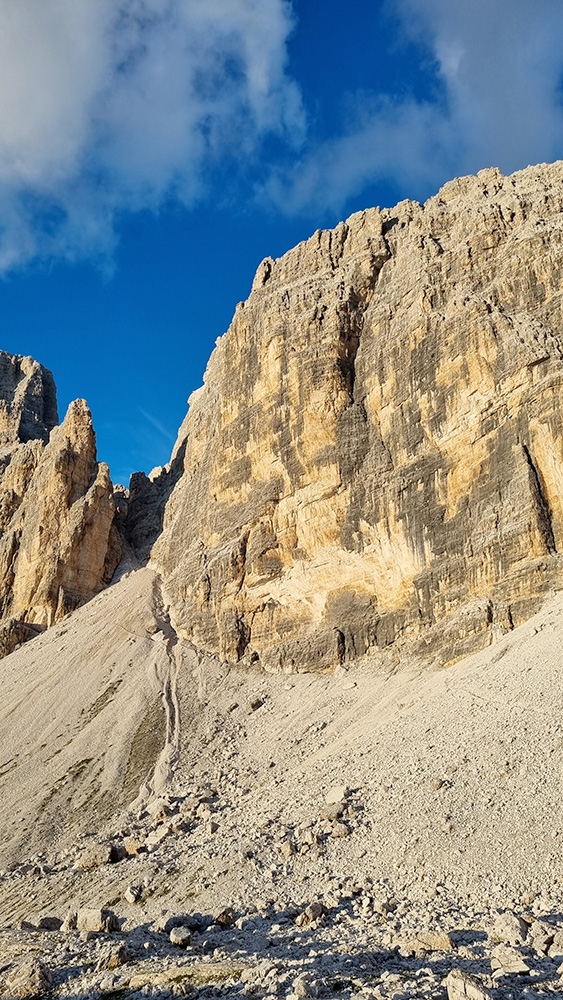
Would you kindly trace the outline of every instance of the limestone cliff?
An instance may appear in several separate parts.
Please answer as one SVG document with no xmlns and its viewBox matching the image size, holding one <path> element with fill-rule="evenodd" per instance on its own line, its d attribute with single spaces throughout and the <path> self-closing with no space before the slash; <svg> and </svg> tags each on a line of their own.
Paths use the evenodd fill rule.
<svg viewBox="0 0 563 1000">
<path fill-rule="evenodd" d="M 204 387 L 194 394 L 177 442 L 173 468 L 183 471 L 165 507 L 163 531 L 152 551 L 153 564 L 162 572 L 176 627 L 198 646 L 230 660 L 260 661 L 266 668 L 324 669 L 372 649 L 409 643 L 414 650 L 431 651 L 438 642 L 448 658 L 462 654 L 529 615 L 548 589 L 562 584 L 563 514 L 563 163 L 526 169 L 506 179 L 494 168 L 450 183 L 424 205 L 405 200 L 392 210 L 359 212 L 333 230 L 320 232 L 279 259 L 260 264 L 249 300 L 238 306 L 231 326 L 210 358 Z"/>
<path fill-rule="evenodd" d="M 0 352 L 0 655 L 7 653 L 17 644 L 58 619 L 98 592 L 110 579 L 121 555 L 121 542 L 114 525 L 115 505 L 107 466 L 97 462 L 95 440 L 90 413 L 83 399 L 72 403 L 62 424 L 58 426 L 56 391 L 51 373 L 31 359 Z"/>
</svg>

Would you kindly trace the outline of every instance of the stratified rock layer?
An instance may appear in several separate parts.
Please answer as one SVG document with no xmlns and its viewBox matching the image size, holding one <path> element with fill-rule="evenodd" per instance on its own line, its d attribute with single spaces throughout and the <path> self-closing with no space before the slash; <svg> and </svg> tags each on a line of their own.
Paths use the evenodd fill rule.
<svg viewBox="0 0 563 1000">
<path fill-rule="evenodd" d="M 0 352 L 0 655 L 6 655 L 16 644 L 57 620 L 95 594 L 110 580 L 121 554 L 121 542 L 114 526 L 115 504 L 107 466 L 97 462 L 95 440 L 89 408 L 82 399 L 72 403 L 62 424 L 57 426 L 56 391 L 51 373 L 33 360 Z"/>
<path fill-rule="evenodd" d="M 561 586 L 563 535 L 563 313 L 563 163 L 529 168 L 506 179 L 495 169 L 451 182 L 423 206 L 406 200 L 393 209 L 360 212 L 332 231 L 319 232 L 277 261 L 266 259 L 258 270 L 249 300 L 238 307 L 232 324 L 212 355 L 203 387 L 194 395 L 174 453 L 185 469 L 166 506 L 163 532 L 153 550 L 153 562 L 162 572 L 177 628 L 197 645 L 231 661 L 260 659 L 266 668 L 324 669 L 370 650 L 409 642 L 414 650 L 430 652 L 439 646 L 446 658 L 458 656 L 529 615 L 549 588 Z"/>
</svg>

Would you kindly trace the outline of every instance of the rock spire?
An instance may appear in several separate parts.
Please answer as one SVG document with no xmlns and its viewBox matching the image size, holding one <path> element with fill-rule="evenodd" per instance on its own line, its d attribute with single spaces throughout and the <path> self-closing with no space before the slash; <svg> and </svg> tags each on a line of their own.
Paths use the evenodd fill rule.
<svg viewBox="0 0 563 1000">
<path fill-rule="evenodd" d="M 84 400 L 77 400 L 70 405 L 63 423 L 58 427 L 56 392 L 52 374 L 32 359 L 0 352 L 0 655 L 4 655 L 20 642 L 56 621 L 92 596 L 108 583 L 121 556 L 121 540 L 114 525 L 115 509 L 112 486 L 107 466 L 97 462 L 95 439 L 90 412 Z"/>
</svg>

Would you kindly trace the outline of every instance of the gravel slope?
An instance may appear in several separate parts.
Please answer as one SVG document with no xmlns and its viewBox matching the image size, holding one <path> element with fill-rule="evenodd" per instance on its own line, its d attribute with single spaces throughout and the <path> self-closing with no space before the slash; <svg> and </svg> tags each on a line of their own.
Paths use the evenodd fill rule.
<svg viewBox="0 0 563 1000">
<path fill-rule="evenodd" d="M 341 988 L 351 993 L 363 988 L 375 996 L 446 996 L 442 981 L 450 968 L 465 968 L 483 987 L 515 996 L 562 990 L 558 970 L 563 958 L 519 948 L 529 971 L 493 976 L 492 949 L 498 945 L 486 936 L 497 910 L 512 909 L 530 922 L 540 915 L 555 929 L 563 924 L 562 823 L 563 687 L 563 596 L 554 596 L 536 617 L 488 649 L 445 670 L 366 657 L 346 672 L 270 675 L 225 669 L 218 661 L 200 655 L 173 635 L 150 570 L 132 572 L 55 629 L 6 658 L 0 732 L 2 750 L 0 921 L 4 929 L 1 943 L 8 979 L 20 955 L 40 954 L 53 969 L 60 995 L 101 996 L 108 970 L 93 971 L 110 935 L 79 936 L 18 929 L 21 919 L 37 926 L 41 914 L 63 918 L 69 909 L 110 905 L 124 922 L 122 933 L 150 976 L 170 975 L 168 982 L 144 983 L 157 996 L 173 995 L 172 969 L 213 960 L 228 980 L 228 962 L 239 962 L 226 992 L 286 995 L 305 971 L 315 982 L 299 995 L 333 992 L 343 953 L 353 965 L 358 982 Z M 161 912 L 191 915 L 194 943 L 185 953 L 149 927 Z M 407 943 L 422 930 L 450 931 L 452 952 L 435 947 L 417 956 Z M 106 990 L 124 988 L 140 973 L 134 957 L 116 973 Z M 294 920 L 306 906 L 319 900 L 325 911 L 319 919 L 300 927 Z M 238 923 L 228 931 L 206 924 L 229 905 Z M 262 986 L 256 962 L 275 959 L 282 967 Z M 119 863 L 102 863 L 112 844 Z M 390 976 L 400 976 L 394 992 L 385 991 Z M 249 968 L 250 985 L 240 983 L 241 969 Z M 218 982 L 194 987 L 215 994 Z M 70 990 L 69 968 L 79 970 Z"/>
</svg>

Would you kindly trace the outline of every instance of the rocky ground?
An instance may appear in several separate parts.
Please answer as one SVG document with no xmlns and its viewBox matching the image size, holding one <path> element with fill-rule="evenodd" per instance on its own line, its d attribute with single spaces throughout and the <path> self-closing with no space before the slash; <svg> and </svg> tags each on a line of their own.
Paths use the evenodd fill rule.
<svg viewBox="0 0 563 1000">
<path fill-rule="evenodd" d="M 155 921 L 115 920 L 116 930 L 107 932 L 110 911 L 81 910 L 58 930 L 24 928 L 3 932 L 4 996 L 117 997 L 170 997 L 183 995 L 298 998 L 331 996 L 376 998 L 439 997 L 480 999 L 486 997 L 529 997 L 563 993 L 563 914 L 548 912 L 541 899 L 521 904 L 518 913 L 461 909 L 440 897 L 427 905 L 392 896 L 388 885 L 359 883 L 351 879 L 335 882 L 307 906 L 257 898 L 242 911 L 228 908 L 213 913 L 165 911 Z"/>
<path fill-rule="evenodd" d="M 154 574 L 134 571 L 72 616 L 72 631 L 63 623 L 7 658 L 1 726 L 3 867 L 0 876 L 0 972 L 2 996 L 127 997 L 157 996 L 348 997 L 530 997 L 563 993 L 563 904 L 561 774 L 563 752 L 562 597 L 553 597 L 537 616 L 484 651 L 447 669 L 372 657 L 330 674 L 271 674 L 230 670 L 180 641 L 169 623 Z M 47 681 L 57 689 L 46 720 L 39 711 Z M 151 766 L 140 783 L 138 757 Z M 95 641 L 104 622 L 108 648 Z"/>
</svg>

